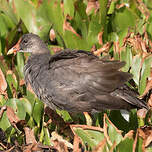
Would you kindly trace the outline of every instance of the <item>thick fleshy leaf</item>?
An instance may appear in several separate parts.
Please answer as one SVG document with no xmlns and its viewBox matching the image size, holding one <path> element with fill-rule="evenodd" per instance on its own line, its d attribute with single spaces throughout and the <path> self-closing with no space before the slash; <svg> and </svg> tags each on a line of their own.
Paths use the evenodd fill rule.
<svg viewBox="0 0 152 152">
<path fill-rule="evenodd" d="M 93 148 L 99 144 L 100 141 L 101 143 L 102 139 L 103 141 L 104 135 L 102 132 L 94 130 L 85 129 L 85 130 L 81 128 L 74 128 L 74 132 L 81 138 L 84 143 L 84 146 L 86 142 L 88 145 L 89 146 L 92 148 Z"/>
<path fill-rule="evenodd" d="M 17 53 L 17 70 L 19 74 L 20 78 L 24 78 L 23 70 L 24 68 L 24 57 L 23 53 Z"/>
<path fill-rule="evenodd" d="M 7 86 L 6 80 L 4 75 L 0 67 L 0 92 L 4 92 L 6 90 Z"/>
<path fill-rule="evenodd" d="M 140 75 L 141 65 L 141 56 L 139 55 L 137 55 L 133 57 L 132 65 L 131 68 L 131 72 L 133 75 L 133 79 L 138 86 L 139 84 Z"/>
<path fill-rule="evenodd" d="M 105 125 L 104 123 L 105 126 L 107 123 L 108 130 L 107 128 L 108 133 L 108 137 L 109 136 L 112 143 L 116 142 L 118 145 L 120 143 L 123 137 L 121 134 L 121 131 L 116 128 L 109 120 L 107 117 L 108 116 L 104 116 L 104 121 Z M 106 129 L 105 127 L 104 129 Z"/>
<path fill-rule="evenodd" d="M 71 1 L 67 0 L 62 1 L 64 2 L 64 13 L 66 17 L 68 15 L 72 17 L 74 16 L 74 0 L 69 0 Z"/>
<path fill-rule="evenodd" d="M 125 61 L 126 63 L 124 67 L 121 69 L 125 72 L 128 72 L 132 63 L 132 54 L 131 47 L 127 46 L 126 46 L 124 50 L 122 50 L 120 55 L 121 55 L 120 59 L 122 60 L 120 61 Z"/>
<path fill-rule="evenodd" d="M 11 125 L 8 119 L 6 112 L 4 112 L 2 118 L 0 120 L 0 129 L 1 127 L 4 131 L 8 129 Z"/>
<path fill-rule="evenodd" d="M 32 109 L 33 111 L 32 107 L 33 108 L 31 104 L 26 98 L 22 98 L 21 100 L 20 98 L 20 102 L 22 102 L 24 106 L 26 112 L 30 115 L 32 114 Z"/>
<path fill-rule="evenodd" d="M 44 111 L 44 106 L 43 102 L 38 99 L 36 99 L 35 102 L 33 109 L 33 114 L 32 112 L 33 117 L 36 122 L 38 127 L 40 127 L 40 125 L 42 122 Z"/>
<path fill-rule="evenodd" d="M 138 128 L 138 124 L 137 111 L 138 110 L 134 109 L 130 111 L 129 124 L 129 129 L 134 130 L 136 130 Z"/>
<path fill-rule="evenodd" d="M 67 121 L 68 122 L 72 121 L 72 119 L 70 115 L 67 111 L 61 110 L 56 109 L 57 113 L 63 118 L 65 122 Z"/>
<path fill-rule="evenodd" d="M 52 0 L 48 2 L 46 0 L 44 3 L 44 5 L 43 5 L 47 13 L 48 17 L 50 21 L 53 25 L 53 27 L 58 33 L 59 31 L 60 36 L 63 36 L 63 22 L 64 18 L 61 6 L 61 0 L 55 1 L 57 0 Z"/>
<path fill-rule="evenodd" d="M 49 145 L 51 145 L 50 134 L 48 128 L 44 127 L 43 126 L 44 135 L 44 139 L 43 137 L 44 143 L 44 144 Z"/>
<path fill-rule="evenodd" d="M 122 141 L 117 145 L 116 150 L 117 151 L 125 152 L 129 152 L 130 151 L 131 152 L 133 150 L 133 146 L 134 140 L 132 139 L 126 138 L 126 139 Z"/>
<path fill-rule="evenodd" d="M 115 14 L 113 20 L 113 25 L 112 25 L 114 29 L 118 30 L 116 31 L 121 31 L 129 27 L 131 27 L 135 26 L 136 22 L 136 17 L 134 13 L 132 13 L 132 12 L 129 8 L 125 7 L 123 7 L 119 9 Z"/>
<path fill-rule="evenodd" d="M 152 39 L 152 15 L 150 16 L 148 21 L 149 21 L 147 25 L 147 31 L 148 33 L 151 37 Z"/>
<path fill-rule="evenodd" d="M 15 1 L 15 5 L 18 16 L 21 18 L 29 31 L 29 32 L 33 32 L 33 33 L 37 34 L 39 29 L 38 28 L 36 24 L 36 14 L 35 7 L 32 5 L 30 5 L 29 1 L 25 1 L 15 0 L 14 3 Z M 23 6 L 25 7 L 20 7 Z"/>
<path fill-rule="evenodd" d="M 149 56 L 145 58 L 143 63 L 142 66 L 141 75 L 140 79 L 139 92 L 141 95 L 143 93 L 146 87 L 146 84 L 147 80 L 146 82 L 147 79 L 150 75 L 150 70 L 152 63 L 152 56 Z"/>
<path fill-rule="evenodd" d="M 6 103 L 6 105 L 12 107 L 15 112 L 15 113 L 19 118 L 20 120 L 24 120 L 26 115 L 26 110 L 25 110 L 23 102 L 22 103 L 19 99 L 13 98 L 11 99 L 9 99 Z"/>
<path fill-rule="evenodd" d="M 17 17 L 14 12 L 12 6 L 12 1 L 9 1 L 9 4 L 8 1 L 4 0 L 0 0 L 0 5 L 1 3 L 0 8 L 1 12 L 2 11 L 11 19 L 14 24 L 17 24 L 18 20 L 17 22 Z"/>
</svg>

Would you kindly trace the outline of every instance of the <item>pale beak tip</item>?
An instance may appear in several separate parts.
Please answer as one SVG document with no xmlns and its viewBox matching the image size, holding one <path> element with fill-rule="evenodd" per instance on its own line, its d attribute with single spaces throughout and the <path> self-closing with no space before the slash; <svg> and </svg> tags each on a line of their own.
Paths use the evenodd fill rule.
<svg viewBox="0 0 152 152">
<path fill-rule="evenodd" d="M 14 53 L 14 49 L 12 47 L 7 53 L 7 55 L 13 54 Z"/>
</svg>

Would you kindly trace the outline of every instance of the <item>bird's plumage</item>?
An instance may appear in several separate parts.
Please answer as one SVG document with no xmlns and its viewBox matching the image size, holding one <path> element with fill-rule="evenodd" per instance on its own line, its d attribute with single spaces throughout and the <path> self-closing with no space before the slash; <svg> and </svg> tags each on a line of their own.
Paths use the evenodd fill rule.
<svg viewBox="0 0 152 152">
<path fill-rule="evenodd" d="M 89 52 L 80 50 L 64 50 L 51 56 L 44 42 L 40 47 L 35 46 L 39 42 L 38 46 L 43 41 L 37 36 L 25 35 L 21 39 L 20 45 L 25 53 L 27 51 L 31 48 L 26 49 L 23 42 L 25 38 L 30 36 L 33 40 L 32 41 L 34 46 L 32 46 L 30 51 L 33 54 L 29 57 L 24 69 L 25 79 L 26 83 L 30 83 L 33 90 L 40 99 L 44 101 L 47 105 L 53 109 L 57 108 L 67 110 L 71 112 L 89 112 L 100 111 L 106 109 L 120 109 L 143 108 L 147 108 L 146 103 L 136 97 L 134 92 L 128 87 L 125 84 L 128 80 L 132 78 L 132 75 L 126 72 L 120 71 L 120 68 L 124 66 L 125 62 L 100 59 Z M 39 51 L 33 50 L 35 48 L 39 48 Z"/>
</svg>

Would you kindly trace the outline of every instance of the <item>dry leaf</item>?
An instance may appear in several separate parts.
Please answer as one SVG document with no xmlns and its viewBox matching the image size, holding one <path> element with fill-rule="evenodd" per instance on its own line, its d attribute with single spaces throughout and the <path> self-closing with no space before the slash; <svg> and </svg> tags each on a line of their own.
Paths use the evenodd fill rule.
<svg viewBox="0 0 152 152">
<path fill-rule="evenodd" d="M 23 79 L 22 78 L 19 82 L 19 85 L 22 86 L 25 84 L 25 80 Z"/>
<path fill-rule="evenodd" d="M 7 108 L 8 107 L 4 106 L 2 108 L 1 106 L 0 113 L 0 120 L 4 112 Z"/>
<path fill-rule="evenodd" d="M 105 119 L 105 114 L 104 117 L 104 127 L 103 125 L 104 132 L 104 136 L 106 139 L 109 145 L 112 146 L 112 141 L 111 141 L 109 136 L 108 135 L 108 126 Z"/>
<path fill-rule="evenodd" d="M 34 131 L 27 127 L 24 128 L 26 140 L 26 144 L 32 144 L 30 143 L 34 144 L 32 143 L 37 143 L 37 142 L 34 135 Z"/>
<path fill-rule="evenodd" d="M 152 130 L 148 132 L 150 133 L 149 134 L 145 141 L 145 147 L 149 146 L 150 144 L 151 142 L 152 144 Z"/>
<path fill-rule="evenodd" d="M 143 151 L 145 151 L 145 147 L 149 146 L 152 142 L 152 127 L 150 126 L 146 126 L 142 127 L 138 129 L 139 135 L 143 140 L 143 144 L 142 147 Z"/>
<path fill-rule="evenodd" d="M 68 135 L 69 136 L 73 137 L 72 134 L 71 130 L 68 123 L 64 122 L 63 118 L 53 110 L 48 107 L 46 107 L 45 110 L 45 114 L 47 114 L 50 118 L 52 121 L 52 123 L 56 124 L 57 127 L 60 131 L 60 133 L 64 132 L 63 133 Z"/>
<path fill-rule="evenodd" d="M 144 119 L 145 118 L 147 113 L 147 109 L 143 108 L 141 110 L 140 108 L 137 112 L 137 116 L 142 119 Z"/>
<path fill-rule="evenodd" d="M 81 152 L 81 148 L 80 150 L 79 145 L 81 142 L 80 138 L 76 135 L 74 136 L 73 147 L 73 152 Z"/>
<path fill-rule="evenodd" d="M 103 45 L 103 39 L 102 38 L 103 32 L 104 31 L 98 33 L 98 41 L 100 45 Z"/>
<path fill-rule="evenodd" d="M 133 145 L 133 152 L 136 152 L 136 147 L 138 136 L 139 133 L 138 130 L 137 130 L 135 139 Z"/>
<path fill-rule="evenodd" d="M 88 14 L 88 16 L 93 9 L 95 14 L 99 9 L 100 7 L 99 1 L 95 0 L 89 0 L 87 6 L 86 10 L 86 14 Z"/>
<path fill-rule="evenodd" d="M 104 119 L 103 117 L 104 124 L 104 128 L 103 126 L 104 131 L 104 135 L 106 139 L 110 146 L 111 145 L 112 146 L 113 145 L 108 134 L 108 126 L 106 122 L 106 120 L 115 128 L 116 132 L 122 136 L 122 131 L 117 129 L 115 125 L 110 121 L 107 115 L 108 114 L 104 114 Z"/>
<path fill-rule="evenodd" d="M 126 134 L 125 135 L 123 139 L 129 138 L 133 138 L 134 132 L 135 131 L 131 130 Z"/>
<path fill-rule="evenodd" d="M 119 41 L 117 41 L 113 43 L 114 47 L 114 52 L 119 54 L 120 57 L 121 48 L 119 46 Z"/>
<path fill-rule="evenodd" d="M 27 90 L 34 94 L 35 96 L 36 97 L 37 97 L 30 84 L 28 82 L 27 86 Z"/>
<path fill-rule="evenodd" d="M 0 93 L 3 94 L 4 94 L 4 93 L 7 88 L 7 81 L 6 83 L 5 77 L 1 69 L 0 70 Z"/>
<path fill-rule="evenodd" d="M 109 152 L 113 152 L 115 147 L 117 146 L 117 145 L 116 141 L 114 141 L 112 146 L 111 147 Z"/>
<path fill-rule="evenodd" d="M 82 128 L 84 130 L 93 130 L 103 132 L 104 131 L 103 128 L 91 126 L 85 125 L 70 125 L 70 127 L 72 131 L 74 134 L 75 135 L 76 135 L 74 129 L 77 128 Z"/>
<path fill-rule="evenodd" d="M 72 32 L 73 33 L 77 36 L 81 38 L 81 36 L 77 33 L 66 19 L 65 18 L 63 26 L 63 30 L 67 30 Z"/>
<path fill-rule="evenodd" d="M 91 49 L 91 51 L 93 54 L 96 50 L 96 45 L 93 45 Z"/>
<path fill-rule="evenodd" d="M 55 149 L 60 152 L 68 152 L 68 149 L 64 142 L 61 142 L 57 140 L 52 141 L 53 144 Z"/>
<path fill-rule="evenodd" d="M 116 8 L 119 9 L 123 7 L 126 6 L 126 3 L 121 3 L 123 4 L 118 4 L 117 3 Z"/>
<path fill-rule="evenodd" d="M 55 53 L 59 52 L 64 49 L 60 47 L 51 47 L 51 50 Z"/>
<path fill-rule="evenodd" d="M 33 144 L 28 144 L 28 145 L 23 147 L 23 152 L 44 152 L 44 151 L 41 147 L 40 148 L 38 143 L 31 143 Z"/>
<path fill-rule="evenodd" d="M 95 54 L 93 55 L 99 56 L 102 54 L 100 53 L 107 52 L 108 52 L 110 47 L 110 43 L 108 42 L 101 47 L 101 48 L 96 51 L 92 52 Z"/>
<path fill-rule="evenodd" d="M 93 150 L 93 152 L 102 152 L 104 147 L 106 144 L 106 138 L 104 138 Z"/>
<path fill-rule="evenodd" d="M 88 112 L 83 112 L 84 115 L 86 119 L 86 123 L 88 126 L 92 126 L 92 119 L 89 114 Z"/>
<path fill-rule="evenodd" d="M 146 6 L 141 0 L 137 0 L 138 4 L 138 6 L 137 4 L 138 8 L 141 12 L 141 13 L 145 15 L 147 22 L 150 15 L 150 12 Z"/>
<path fill-rule="evenodd" d="M 152 89 L 152 78 L 149 80 L 148 80 L 145 90 L 141 96 L 139 97 L 142 98 Z"/>
<path fill-rule="evenodd" d="M 17 116 L 14 111 L 11 107 L 7 107 L 7 116 L 11 124 L 11 125 L 17 129 L 16 123 L 20 121 L 20 120 Z"/>
<path fill-rule="evenodd" d="M 152 107 L 152 92 L 148 101 L 149 108 L 150 107 Z"/>
<path fill-rule="evenodd" d="M 51 141 L 55 144 L 54 147 L 57 148 L 58 147 L 59 148 L 63 147 L 64 149 L 65 150 L 66 150 L 68 146 L 69 148 L 73 149 L 73 145 L 67 141 L 68 140 L 63 139 L 63 137 L 58 134 L 54 131 L 54 132 L 51 133 Z"/>
</svg>

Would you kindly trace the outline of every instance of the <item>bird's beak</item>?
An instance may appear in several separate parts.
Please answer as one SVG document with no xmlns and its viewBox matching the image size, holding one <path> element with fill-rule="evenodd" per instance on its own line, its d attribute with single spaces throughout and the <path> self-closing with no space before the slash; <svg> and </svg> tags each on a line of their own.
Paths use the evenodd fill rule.
<svg viewBox="0 0 152 152">
<path fill-rule="evenodd" d="M 19 40 L 15 46 L 14 46 L 10 49 L 9 50 L 7 53 L 7 55 L 15 53 L 13 54 L 16 54 L 16 52 L 20 51 L 20 45 L 19 45 L 21 40 Z"/>
</svg>

